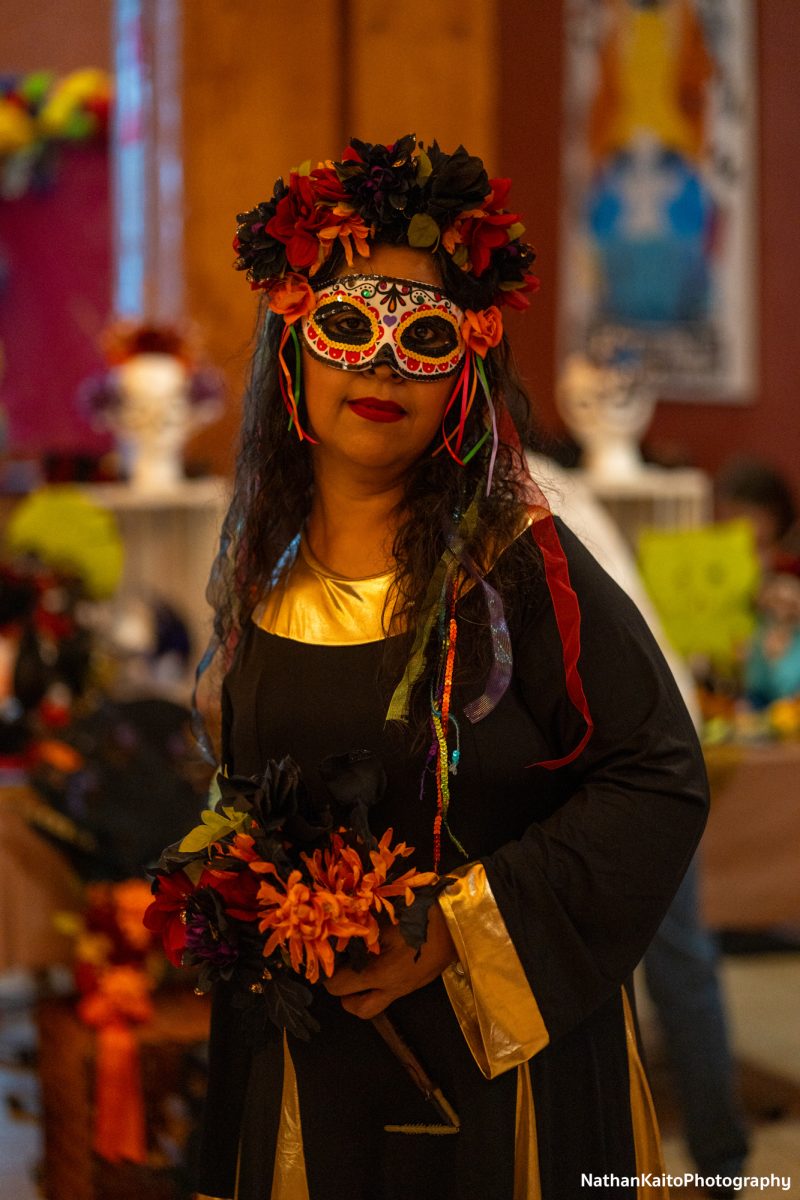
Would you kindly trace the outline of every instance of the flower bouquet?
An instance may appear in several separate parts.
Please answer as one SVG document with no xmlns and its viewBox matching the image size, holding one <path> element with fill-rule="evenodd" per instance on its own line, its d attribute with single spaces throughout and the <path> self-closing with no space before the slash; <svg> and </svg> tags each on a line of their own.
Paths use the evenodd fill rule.
<svg viewBox="0 0 800 1200">
<path fill-rule="evenodd" d="M 326 759 L 319 768 L 331 797 L 313 802 L 296 765 L 290 758 L 268 762 L 262 778 L 220 777 L 220 801 L 180 843 L 165 850 L 154 872 L 154 900 L 144 916 L 146 928 L 161 934 L 168 958 L 176 965 L 199 967 L 197 990 L 203 993 L 219 980 L 231 982 L 251 1037 L 262 1038 L 283 1029 L 306 1040 L 319 1026 L 310 1011 L 311 986 L 343 964 L 359 970 L 379 949 L 382 923 L 397 925 L 408 945 L 419 950 L 426 937 L 428 908 L 449 880 L 406 866 L 414 848 L 394 842 L 391 828 L 378 841 L 369 830 L 368 810 L 382 795 L 386 779 L 379 759 L 366 750 Z"/>
</svg>

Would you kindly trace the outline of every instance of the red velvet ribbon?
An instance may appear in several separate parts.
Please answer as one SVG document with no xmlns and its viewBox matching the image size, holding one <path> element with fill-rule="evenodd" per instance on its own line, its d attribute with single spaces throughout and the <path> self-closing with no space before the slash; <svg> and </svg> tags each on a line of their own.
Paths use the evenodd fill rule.
<svg viewBox="0 0 800 1200">
<path fill-rule="evenodd" d="M 585 732 L 575 747 L 567 755 L 527 765 L 553 770 L 567 765 L 576 759 L 585 748 L 592 735 L 594 726 L 579 670 L 581 613 L 577 597 L 571 584 L 568 565 L 546 497 L 530 475 L 516 426 L 502 402 L 498 407 L 500 439 L 512 447 L 519 456 L 520 485 L 527 500 L 532 521 L 531 531 L 542 556 L 546 581 L 552 602 L 561 645 L 567 695 L 585 724 Z"/>
<path fill-rule="evenodd" d="M 577 746 L 565 756 L 529 764 L 551 770 L 564 766 L 575 760 L 588 743 L 594 727 L 578 666 L 580 654 L 580 629 L 581 615 L 577 597 L 571 585 L 568 566 L 551 513 L 540 511 L 534 515 L 531 531 L 542 555 L 547 585 L 549 590 L 561 642 L 567 695 L 587 726 Z"/>
</svg>

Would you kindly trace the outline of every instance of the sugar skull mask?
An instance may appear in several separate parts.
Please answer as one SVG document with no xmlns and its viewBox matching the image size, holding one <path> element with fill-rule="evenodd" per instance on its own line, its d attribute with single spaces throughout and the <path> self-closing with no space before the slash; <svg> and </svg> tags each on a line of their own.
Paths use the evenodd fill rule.
<svg viewBox="0 0 800 1200">
<path fill-rule="evenodd" d="M 316 289 L 316 308 L 302 323 L 303 340 L 310 354 L 328 365 L 350 371 L 363 371 L 384 363 L 406 379 L 420 380 L 446 377 L 456 372 L 466 351 L 461 331 L 465 313 L 439 289 L 413 281 L 374 275 L 352 275 L 333 280 Z"/>
</svg>

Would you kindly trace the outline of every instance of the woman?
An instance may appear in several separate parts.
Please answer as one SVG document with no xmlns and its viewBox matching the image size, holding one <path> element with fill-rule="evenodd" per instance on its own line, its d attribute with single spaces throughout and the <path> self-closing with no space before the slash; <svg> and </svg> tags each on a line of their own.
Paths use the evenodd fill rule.
<svg viewBox="0 0 800 1200">
<path fill-rule="evenodd" d="M 673 895 L 702 829 L 706 803 L 705 777 L 693 729 L 669 673 L 639 614 L 564 526 L 556 526 L 524 468 L 509 408 L 522 418 L 525 398 L 512 368 L 497 303 L 523 307 L 535 285 L 519 219 L 504 206 L 510 181 L 489 180 L 481 162 L 460 148 L 451 156 L 406 137 L 387 147 L 353 141 L 340 162 L 277 183 L 272 199 L 238 218 L 237 264 L 265 292 L 268 307 L 247 401 L 234 497 L 211 590 L 229 666 L 223 689 L 223 764 L 230 773 L 257 775 L 268 758 L 294 757 L 313 793 L 324 789 L 318 766 L 326 756 L 363 748 L 381 755 L 389 784 L 371 819 L 376 835 L 390 826 L 415 849 L 414 865 L 454 877 L 430 911 L 426 943 L 417 957 L 389 926 L 378 954 L 362 972 L 339 968 L 314 997 L 319 1034 L 253 1049 L 242 1035 L 234 988 L 220 988 L 215 998 L 204 1154 L 199 1177 L 203 1196 L 387 1200 L 402 1196 L 495 1200 L 577 1197 L 588 1184 L 619 1196 L 666 1195 L 664 1188 L 603 1183 L 659 1170 L 657 1130 L 638 1056 L 627 982 Z M 460 1117 L 458 1133 L 440 1137 L 427 1102 L 369 1023 L 389 1007 L 392 1020 Z"/>
</svg>

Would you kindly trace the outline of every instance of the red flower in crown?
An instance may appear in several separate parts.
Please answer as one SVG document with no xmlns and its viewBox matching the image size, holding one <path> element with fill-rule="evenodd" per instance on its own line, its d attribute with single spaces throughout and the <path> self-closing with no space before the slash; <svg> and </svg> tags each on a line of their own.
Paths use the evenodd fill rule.
<svg viewBox="0 0 800 1200">
<path fill-rule="evenodd" d="M 476 277 L 480 277 L 490 265 L 492 252 L 508 243 L 511 239 L 509 229 L 520 221 L 517 214 L 501 210 L 511 186 L 511 179 L 494 179 L 489 182 L 492 190 L 481 208 L 468 211 L 458 218 L 443 236 L 443 244 L 450 253 L 456 253 L 459 245 L 463 245 L 468 253 L 463 268 L 471 269 Z"/>
<path fill-rule="evenodd" d="M 334 168 L 329 164 L 319 166 L 311 171 L 310 177 L 313 182 L 313 189 L 318 202 L 325 205 L 335 206 L 349 202 L 348 194 L 344 188 Z"/>
<path fill-rule="evenodd" d="M 329 223 L 328 211 L 324 206 L 319 207 L 313 178 L 291 172 L 288 193 L 278 202 L 275 213 L 266 226 L 266 232 L 285 244 L 287 260 L 294 270 L 303 270 L 311 267 L 324 255 L 318 237 L 318 232 Z"/>
<path fill-rule="evenodd" d="M 530 294 L 538 292 L 540 288 L 540 278 L 527 272 L 523 277 L 521 284 L 514 285 L 510 284 L 499 289 L 495 297 L 496 303 L 506 305 L 517 310 L 523 310 L 529 307 L 529 301 L 526 293 Z"/>
</svg>

